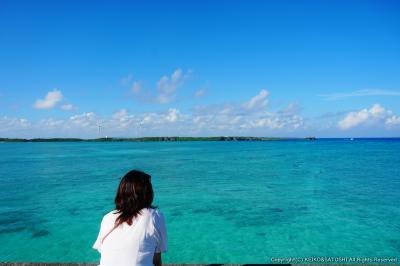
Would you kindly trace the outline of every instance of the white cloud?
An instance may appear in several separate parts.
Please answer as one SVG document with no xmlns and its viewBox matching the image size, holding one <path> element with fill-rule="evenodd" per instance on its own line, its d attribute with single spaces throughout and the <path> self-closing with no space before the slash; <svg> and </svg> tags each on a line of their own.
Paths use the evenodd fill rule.
<svg viewBox="0 0 400 266">
<path fill-rule="evenodd" d="M 121 109 L 113 114 L 111 118 L 112 119 L 107 120 L 103 123 L 105 127 L 111 128 L 118 129 L 126 129 L 133 125 L 134 121 L 135 123 L 134 116 L 130 115 L 127 109 Z"/>
<path fill-rule="evenodd" d="M 386 109 L 379 104 L 375 104 L 369 109 L 366 108 L 359 111 L 349 112 L 343 119 L 338 122 L 339 129 L 345 130 L 360 126 L 379 126 L 383 125 L 390 126 L 396 125 L 400 123 L 400 117 L 393 115 L 392 111 Z"/>
<path fill-rule="evenodd" d="M 287 107 L 279 111 L 278 112 L 282 114 L 288 114 L 288 115 L 300 113 L 301 109 L 302 109 L 299 105 L 294 103 L 290 103 Z"/>
<path fill-rule="evenodd" d="M 48 129 L 54 128 L 58 128 L 62 126 L 64 126 L 65 123 L 64 120 L 59 120 L 52 118 L 46 118 L 48 119 L 43 119 L 39 121 L 38 125 L 42 127 L 44 127 Z"/>
<path fill-rule="evenodd" d="M 318 95 L 325 98 L 329 100 L 334 100 L 352 97 L 373 96 L 400 96 L 400 91 L 389 90 L 379 89 L 362 89 L 364 90 L 359 90 L 351 92 L 333 93 L 328 94 L 324 94 Z"/>
<path fill-rule="evenodd" d="M 134 81 L 131 87 L 131 91 L 136 94 L 140 92 L 142 87 L 140 82 L 139 81 L 135 81 L 135 83 Z"/>
<path fill-rule="evenodd" d="M 0 119 L 0 136 L 11 137 L 21 136 L 34 137 L 97 137 L 101 136 L 126 137 L 179 135 L 177 136 L 200 135 L 204 136 L 215 135 L 243 135 L 266 136 L 301 136 L 311 128 L 313 132 L 323 132 L 317 129 L 330 130 L 339 134 L 348 134 L 345 130 L 357 127 L 377 125 L 379 129 L 384 129 L 380 133 L 392 134 L 398 132 L 400 121 L 400 117 L 378 104 L 365 109 L 346 113 L 339 122 L 334 118 L 322 124 L 320 119 L 314 124 L 301 116 L 301 108 L 295 104 L 291 104 L 280 110 L 274 111 L 267 108 L 267 93 L 262 91 L 246 102 L 233 104 L 220 104 L 199 106 L 189 111 L 180 110 L 176 108 L 169 108 L 159 112 L 147 112 L 131 113 L 126 109 L 121 109 L 108 116 L 100 116 L 92 111 L 73 115 L 66 119 L 46 118 L 37 122 L 24 119 L 4 117 Z M 99 124 L 101 128 L 99 135 Z"/>
<path fill-rule="evenodd" d="M 177 69 L 172 73 L 170 77 L 166 76 L 166 75 L 160 78 L 160 79 L 157 83 L 157 96 L 156 98 L 158 102 L 164 104 L 164 103 L 168 103 L 174 100 L 176 96 L 176 92 L 179 87 L 182 86 L 185 80 L 190 77 L 191 73 L 191 71 L 187 71 L 185 74 L 181 69 Z"/>
<path fill-rule="evenodd" d="M 124 86 L 129 85 L 129 84 L 131 81 L 133 77 L 132 74 L 130 74 L 120 79 L 121 86 L 122 85 Z"/>
<path fill-rule="evenodd" d="M 268 103 L 268 99 L 267 98 L 269 94 L 268 90 L 262 89 L 257 95 L 252 98 L 247 102 L 243 104 L 243 107 L 247 109 L 258 109 L 266 107 Z"/>
<path fill-rule="evenodd" d="M 126 119 L 128 117 L 128 113 L 127 109 L 122 109 L 118 111 L 113 114 L 112 118 L 115 119 L 122 121 Z"/>
<path fill-rule="evenodd" d="M 179 114 L 180 113 L 178 109 L 172 108 L 171 107 L 168 111 L 168 112 L 165 117 L 167 121 L 172 122 L 176 122 L 178 120 Z"/>
<path fill-rule="evenodd" d="M 275 112 L 268 112 L 265 107 L 268 105 L 267 96 L 270 94 L 265 90 L 261 90 L 258 94 L 245 103 L 239 105 L 231 104 L 227 104 L 219 106 L 213 106 L 197 107 L 192 116 L 193 128 L 200 128 L 204 130 L 209 129 L 216 132 L 231 134 L 248 134 L 267 135 L 273 132 L 290 132 L 304 127 L 305 123 L 304 119 L 299 114 L 301 108 L 294 104 L 290 104 L 286 109 Z"/>
<path fill-rule="evenodd" d="M 34 103 L 34 108 L 39 109 L 50 109 L 56 106 L 56 104 L 62 100 L 63 98 L 61 91 L 55 89 L 47 93 L 44 99 L 40 99 L 36 100 L 35 105 Z"/>
<path fill-rule="evenodd" d="M 198 98 L 205 96 L 206 92 L 206 90 L 204 89 L 200 89 L 195 92 L 195 97 Z"/>
<path fill-rule="evenodd" d="M 71 104 L 63 104 L 61 107 L 62 110 L 67 111 L 77 110 L 78 108 L 75 106 Z"/>
<path fill-rule="evenodd" d="M 134 96 L 138 100 L 147 103 L 155 103 L 166 104 L 174 101 L 177 95 L 177 91 L 185 82 L 192 74 L 191 69 L 185 72 L 181 69 L 177 68 L 171 75 L 165 75 L 160 78 L 157 82 L 155 88 L 143 88 L 142 81 L 132 81 L 132 76 L 130 75 L 126 77 L 121 79 L 121 85 L 130 85 L 130 91 Z"/>
<path fill-rule="evenodd" d="M 302 127 L 304 124 L 304 120 L 300 115 L 282 116 L 276 113 L 266 113 L 260 116 L 255 117 L 246 121 L 242 124 L 240 126 L 247 129 L 258 128 L 262 128 L 276 130 L 280 129 L 293 130 Z"/>
<path fill-rule="evenodd" d="M 114 113 L 109 117 L 101 117 L 92 112 L 87 112 L 71 116 L 67 119 L 58 119 L 50 118 L 31 123 L 25 120 L 14 119 L 12 125 L 10 119 L 8 119 L 8 126 L 4 126 L 10 129 L 14 128 L 18 128 L 25 124 L 26 132 L 29 132 L 29 137 L 76 137 L 123 136 L 128 137 L 178 135 L 182 136 L 193 135 L 258 135 L 265 136 L 273 133 L 286 132 L 290 132 L 302 127 L 304 122 L 301 116 L 295 113 L 292 114 L 276 112 L 268 112 L 264 110 L 258 112 L 245 110 L 241 104 L 234 105 L 228 104 L 217 106 L 206 106 L 196 109 L 191 112 L 185 113 L 176 108 L 170 108 L 162 112 L 131 113 L 126 109 L 122 109 Z M 3 136 L 9 131 L 5 130 L 1 131 Z M 0 122 L 0 128 L 5 124 Z M 101 130 L 99 135 L 99 125 L 101 125 Z M 15 122 L 19 127 L 15 126 Z"/>
<path fill-rule="evenodd" d="M 97 127 L 97 123 L 96 114 L 92 112 L 86 112 L 84 113 L 72 116 L 69 119 L 69 121 L 72 125 L 83 128 L 90 127 Z"/>
<path fill-rule="evenodd" d="M 24 118 L 17 118 L 5 116 L 1 117 L 0 118 L 0 137 L 24 137 L 32 134 L 32 129 L 33 125 L 31 122 Z"/>
<path fill-rule="evenodd" d="M 18 129 L 22 128 L 26 128 L 30 126 L 31 126 L 31 124 L 27 119 L 23 118 L 13 118 L 5 116 L 4 116 L 0 118 L 0 131 L 3 130 L 10 128 L 18 128 Z"/>
<path fill-rule="evenodd" d="M 400 125 L 400 116 L 396 116 L 394 115 L 390 117 L 385 121 L 386 125 L 391 126 Z"/>
</svg>

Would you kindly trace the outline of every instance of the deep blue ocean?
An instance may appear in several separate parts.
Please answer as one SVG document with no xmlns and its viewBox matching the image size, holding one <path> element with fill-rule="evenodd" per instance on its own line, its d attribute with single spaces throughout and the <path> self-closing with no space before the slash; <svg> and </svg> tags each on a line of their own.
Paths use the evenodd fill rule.
<svg viewBox="0 0 400 266">
<path fill-rule="evenodd" d="M 167 222 L 169 250 L 162 259 L 167 263 L 270 263 L 272 258 L 329 256 L 336 257 L 400 257 L 400 139 L 325 139 L 314 141 L 218 142 L 117 142 L 25 143 L 0 143 L 0 261 L 63 262 L 98 262 L 99 254 L 91 247 L 97 236 L 102 216 L 113 209 L 113 200 L 119 180 L 129 169 L 140 169 L 151 174 L 155 193 L 155 203 L 164 214 Z"/>
</svg>

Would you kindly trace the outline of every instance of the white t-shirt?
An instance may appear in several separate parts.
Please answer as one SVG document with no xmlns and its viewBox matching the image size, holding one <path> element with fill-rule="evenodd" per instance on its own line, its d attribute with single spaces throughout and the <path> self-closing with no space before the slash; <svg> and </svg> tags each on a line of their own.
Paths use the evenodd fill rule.
<svg viewBox="0 0 400 266">
<path fill-rule="evenodd" d="M 114 228 L 115 221 L 118 216 L 115 209 L 108 213 L 103 217 L 101 224 L 100 231 L 93 247 L 101 253 L 100 266 L 152 266 L 154 253 L 167 252 L 167 239 L 166 228 L 163 215 L 159 210 L 148 208 L 144 208 L 138 216 L 132 220 L 132 225 L 128 225 L 126 222 L 120 225 L 116 228 L 102 241 L 103 237 Z"/>
</svg>

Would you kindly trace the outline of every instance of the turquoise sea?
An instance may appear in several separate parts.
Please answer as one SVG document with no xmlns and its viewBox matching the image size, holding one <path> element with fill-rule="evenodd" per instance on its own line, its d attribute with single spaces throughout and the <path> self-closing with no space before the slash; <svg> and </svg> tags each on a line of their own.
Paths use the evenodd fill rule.
<svg viewBox="0 0 400 266">
<path fill-rule="evenodd" d="M 151 174 L 155 193 L 155 203 L 165 215 L 168 230 L 169 250 L 163 258 L 165 263 L 270 263 L 272 258 L 329 256 L 338 257 L 400 257 L 400 139 L 325 139 L 314 141 L 224 142 L 191 142 L 103 143 L 0 143 L 0 261 L 65 262 L 98 262 L 99 254 L 91 247 L 96 238 L 102 216 L 113 208 L 113 199 L 119 178 L 131 169 L 141 169 Z"/>
</svg>

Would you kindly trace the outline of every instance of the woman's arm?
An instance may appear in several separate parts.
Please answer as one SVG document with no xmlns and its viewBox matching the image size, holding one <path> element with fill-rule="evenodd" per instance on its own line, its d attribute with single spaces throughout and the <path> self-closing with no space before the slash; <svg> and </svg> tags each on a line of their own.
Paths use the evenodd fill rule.
<svg viewBox="0 0 400 266">
<path fill-rule="evenodd" d="M 154 266 L 161 266 L 162 264 L 161 253 L 154 253 L 153 260 L 153 262 Z"/>
</svg>

